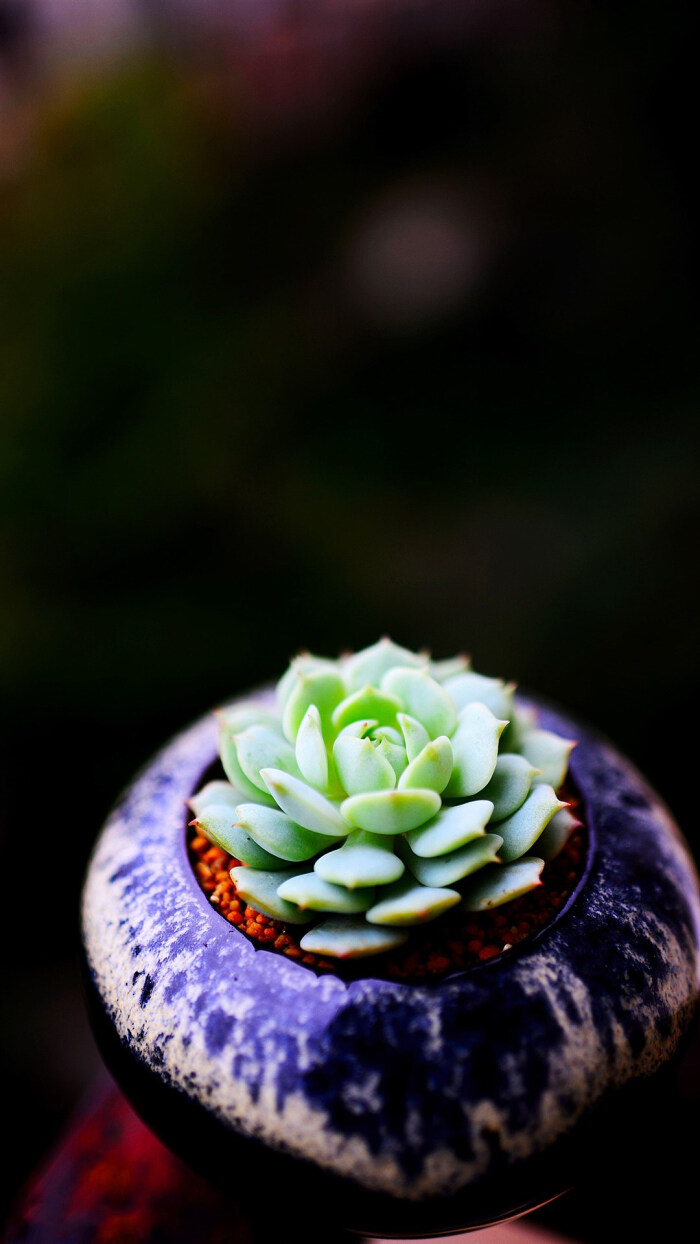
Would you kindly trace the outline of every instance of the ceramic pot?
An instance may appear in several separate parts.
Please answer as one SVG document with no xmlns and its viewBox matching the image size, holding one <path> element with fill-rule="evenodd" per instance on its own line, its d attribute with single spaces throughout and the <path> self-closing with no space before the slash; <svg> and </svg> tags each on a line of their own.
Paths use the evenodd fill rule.
<svg viewBox="0 0 700 1244">
<path fill-rule="evenodd" d="M 697 999 L 699 903 L 697 878 L 685 844 L 669 813 L 635 769 L 608 742 L 558 711 L 539 706 L 542 725 L 579 742 L 569 765 L 591 839 L 587 869 L 576 891 L 556 920 L 537 936 L 483 966 L 426 986 L 376 980 L 368 959 L 365 977 L 351 982 L 315 971 L 253 944 L 213 909 L 195 879 L 186 850 L 187 800 L 217 759 L 217 722 L 209 715 L 170 742 L 140 774 L 118 803 L 99 839 L 87 875 L 83 899 L 83 940 L 91 1011 L 105 1056 L 129 1097 L 165 1142 L 214 1178 L 244 1180 L 252 1198 L 287 1206 L 311 1219 L 314 1196 L 331 1191 L 339 1223 L 376 1234 L 425 1235 L 496 1221 L 542 1202 L 562 1190 L 593 1137 L 609 1134 L 609 1119 L 624 1117 L 630 1092 L 655 1083 L 676 1052 Z"/>
</svg>

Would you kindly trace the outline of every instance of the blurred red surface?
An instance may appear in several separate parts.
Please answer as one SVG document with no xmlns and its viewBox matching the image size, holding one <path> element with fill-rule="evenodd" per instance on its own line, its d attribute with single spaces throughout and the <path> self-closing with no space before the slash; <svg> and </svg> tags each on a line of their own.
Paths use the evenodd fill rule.
<svg viewBox="0 0 700 1244">
<path fill-rule="evenodd" d="M 19 1202 L 3 1238 L 5 1244 L 113 1244 L 154 1244 L 159 1241 L 181 1244 L 248 1244 L 253 1239 L 248 1224 L 233 1198 L 216 1191 L 171 1154 L 142 1123 L 114 1085 L 105 1077 L 93 1092 L 48 1161 L 36 1175 Z"/>
</svg>

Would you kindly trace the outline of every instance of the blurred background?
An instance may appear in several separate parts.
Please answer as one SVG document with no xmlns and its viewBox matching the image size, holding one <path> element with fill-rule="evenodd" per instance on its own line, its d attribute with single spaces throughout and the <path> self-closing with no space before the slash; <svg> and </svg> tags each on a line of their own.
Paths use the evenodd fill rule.
<svg viewBox="0 0 700 1244">
<path fill-rule="evenodd" d="M 4 1158 L 3 1207 L 54 1137 L 98 1065 L 82 1011 L 76 954 L 80 884 L 92 842 L 121 786 L 166 738 L 214 704 L 280 672 L 299 647 L 333 655 L 383 635 L 442 656 L 469 650 L 479 671 L 511 677 L 599 725 L 636 761 L 670 804 L 696 851 L 700 840 L 692 791 L 698 694 L 698 296 L 693 132 L 694 48 L 686 6 L 523 0 L 19 0 L 0 0 L 0 642 L 4 977 L 1 1063 L 11 1083 L 13 1145 Z"/>
</svg>

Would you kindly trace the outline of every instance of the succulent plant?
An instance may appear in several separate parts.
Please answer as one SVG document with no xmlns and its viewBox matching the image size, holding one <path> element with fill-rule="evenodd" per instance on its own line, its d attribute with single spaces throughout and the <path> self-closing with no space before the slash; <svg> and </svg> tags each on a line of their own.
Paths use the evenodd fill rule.
<svg viewBox="0 0 700 1244">
<path fill-rule="evenodd" d="M 459 904 L 469 912 L 504 904 L 538 885 L 544 863 L 560 852 L 578 821 L 559 795 L 574 742 L 539 727 L 534 711 L 515 703 L 514 685 L 476 673 L 464 656 L 438 663 L 386 640 L 336 661 L 306 654 L 295 658 L 277 686 L 277 711 L 251 699 L 220 712 L 220 757 L 228 781 L 210 781 L 190 801 L 197 829 L 240 862 L 230 871 L 240 896 L 262 914 L 295 925 L 313 924 L 300 940 L 302 950 L 340 958 L 354 958 L 391 950 L 406 941 L 411 927 L 434 919 Z"/>
</svg>

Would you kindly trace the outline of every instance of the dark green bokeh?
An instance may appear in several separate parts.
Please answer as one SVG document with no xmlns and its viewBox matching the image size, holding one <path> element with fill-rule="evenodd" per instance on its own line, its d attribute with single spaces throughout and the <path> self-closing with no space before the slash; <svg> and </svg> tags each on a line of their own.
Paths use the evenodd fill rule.
<svg viewBox="0 0 700 1244">
<path fill-rule="evenodd" d="M 274 142 L 254 141 L 235 112 L 223 114 L 184 72 L 154 60 L 118 68 L 51 101 L 34 127 L 30 160 L 0 188 L 0 542 L 0 674 L 5 688 L 3 842 L 12 860 L 36 853 L 41 895 L 27 921 L 23 894 L 9 901 L 11 956 L 9 1054 L 26 1078 L 30 1104 L 49 1132 L 81 1075 L 75 1067 L 35 1075 L 47 1015 L 72 1017 L 75 988 L 71 970 L 80 881 L 91 842 L 117 791 L 164 738 L 220 700 L 278 672 L 300 646 L 332 654 L 385 634 L 442 656 L 467 648 L 481 671 L 517 679 L 596 723 L 632 755 L 669 801 L 695 846 L 699 846 L 685 773 L 692 768 L 691 706 L 697 698 L 697 308 L 688 266 L 689 210 L 684 152 L 673 124 L 679 38 L 628 45 L 589 14 L 588 25 L 533 41 L 514 39 L 383 75 L 333 130 Z M 460 300 L 431 315 L 390 321 L 359 301 L 353 284 L 353 246 L 367 219 L 415 188 L 477 189 L 493 228 L 482 272 Z M 42 1149 L 46 1133 L 27 1124 L 26 1151 Z M 666 112 L 654 105 L 663 86 Z"/>
</svg>

